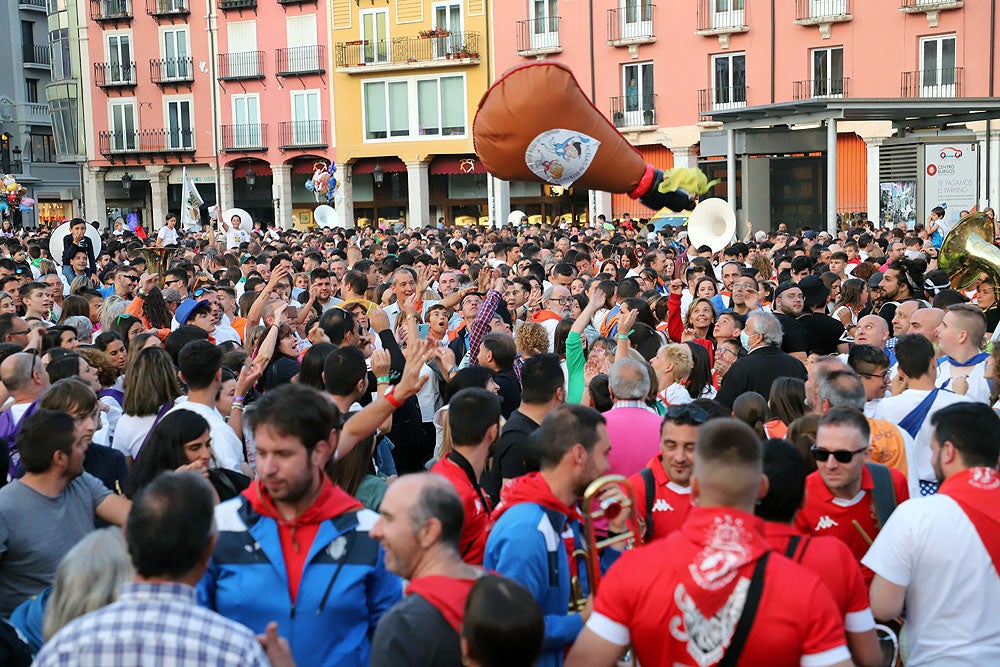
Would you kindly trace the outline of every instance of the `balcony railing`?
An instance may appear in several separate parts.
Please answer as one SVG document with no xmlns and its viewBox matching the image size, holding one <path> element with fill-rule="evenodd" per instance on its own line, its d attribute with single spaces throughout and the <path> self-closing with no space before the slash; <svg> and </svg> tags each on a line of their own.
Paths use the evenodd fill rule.
<svg viewBox="0 0 1000 667">
<path fill-rule="evenodd" d="M 51 117 L 48 105 L 40 103 L 23 103 L 18 105 L 18 109 L 17 116 L 20 121 L 35 124 L 51 124 Z"/>
<path fill-rule="evenodd" d="M 22 173 L 23 163 L 21 159 L 9 159 L 0 158 L 0 173 L 7 174 L 18 174 Z"/>
<path fill-rule="evenodd" d="M 101 154 L 107 156 L 135 155 L 194 152 L 194 130 L 189 128 L 180 129 L 160 129 L 129 131 L 105 131 L 99 132 L 99 142 Z"/>
<path fill-rule="evenodd" d="M 530 56 L 557 53 L 562 51 L 560 40 L 559 27 L 560 20 L 558 16 L 517 21 L 517 53 L 521 56 Z"/>
<path fill-rule="evenodd" d="M 226 152 L 243 152 L 266 151 L 268 147 L 267 134 L 267 125 L 259 123 L 246 123 L 248 124 L 225 125 L 221 126 L 221 149 Z"/>
<path fill-rule="evenodd" d="M 150 72 L 151 80 L 157 84 L 166 84 L 192 82 L 194 78 L 193 61 L 192 57 L 186 57 L 182 58 L 150 59 Z"/>
<path fill-rule="evenodd" d="M 964 68 L 956 67 L 957 68 L 929 69 L 902 73 L 901 96 L 905 98 L 950 98 L 963 96 L 963 90 Z"/>
<path fill-rule="evenodd" d="M 703 89 L 699 90 L 699 113 L 745 107 L 747 103 L 748 86 L 730 86 L 715 88 Z"/>
<path fill-rule="evenodd" d="M 257 4 L 256 0 L 219 0 L 219 7 L 223 10 L 233 10 L 252 9 L 256 8 Z"/>
<path fill-rule="evenodd" d="M 615 126 L 619 128 L 630 127 L 650 127 L 656 125 L 655 104 L 656 94 L 642 98 L 631 98 L 627 96 L 611 97 L 611 117 Z"/>
<path fill-rule="evenodd" d="M 248 79 L 264 79 L 263 65 L 264 55 L 263 51 L 251 51 L 249 52 L 223 53 L 218 55 L 218 77 L 221 81 Z"/>
<path fill-rule="evenodd" d="M 25 65 L 34 65 L 47 67 L 50 66 L 50 50 L 48 45 L 22 45 L 23 61 Z"/>
<path fill-rule="evenodd" d="M 353 42 L 337 43 L 336 48 L 336 67 L 341 68 L 351 68 L 365 66 L 387 66 L 394 69 L 422 63 L 429 63 L 436 66 L 454 62 L 458 64 L 466 64 L 470 61 L 479 60 L 479 32 L 453 32 L 441 37 L 426 38 L 404 37 L 393 39 L 391 43 L 384 40 L 358 40 Z"/>
<path fill-rule="evenodd" d="M 901 0 L 900 10 L 914 12 L 959 8 L 963 6 L 963 0 Z"/>
<path fill-rule="evenodd" d="M 700 34 L 714 34 L 746 31 L 748 27 L 746 21 L 746 6 L 750 0 L 698 0 L 697 11 L 697 25 L 696 32 Z"/>
<path fill-rule="evenodd" d="M 808 25 L 825 22 L 833 22 L 849 20 L 852 14 L 852 0 L 795 0 L 795 23 Z"/>
<path fill-rule="evenodd" d="M 278 4 L 287 5 L 296 4 L 300 4 L 309 3 L 316 4 L 318 0 L 278 0 Z"/>
<path fill-rule="evenodd" d="M 324 148 L 328 146 L 328 120 L 313 120 L 311 121 L 288 121 L 279 123 L 279 145 L 280 149 L 304 148 Z"/>
<path fill-rule="evenodd" d="M 146 0 L 147 13 L 151 16 L 155 17 L 188 15 L 190 12 L 189 0 Z"/>
<path fill-rule="evenodd" d="M 276 75 L 283 76 L 305 74 L 319 74 L 325 72 L 326 62 L 325 45 L 308 45 L 289 48 L 281 48 L 276 50 Z"/>
<path fill-rule="evenodd" d="M 95 21 L 112 21 L 127 20 L 133 18 L 132 0 L 91 0 L 91 19 Z"/>
<path fill-rule="evenodd" d="M 136 77 L 135 62 L 131 61 L 126 63 L 95 63 L 94 68 L 95 82 L 98 87 L 106 88 L 119 87 L 130 87 L 136 85 Z"/>
<path fill-rule="evenodd" d="M 815 98 L 844 98 L 849 97 L 850 78 L 845 77 L 840 78 L 820 79 L 797 81 L 793 83 L 793 99 L 800 100 Z"/>
<path fill-rule="evenodd" d="M 651 42 L 655 41 L 654 24 L 654 14 L 655 6 L 648 0 L 638 0 L 638 1 L 626 3 L 626 6 L 608 10 L 608 44 L 614 46 L 624 46 Z"/>
<path fill-rule="evenodd" d="M 20 8 L 37 9 L 35 10 L 47 11 L 46 0 L 18 0 L 18 7 Z"/>
</svg>

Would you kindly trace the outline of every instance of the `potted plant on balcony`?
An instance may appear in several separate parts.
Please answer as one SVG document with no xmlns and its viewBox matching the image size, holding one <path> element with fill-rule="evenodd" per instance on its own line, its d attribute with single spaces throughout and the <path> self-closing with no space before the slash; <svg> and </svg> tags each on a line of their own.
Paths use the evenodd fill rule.
<svg viewBox="0 0 1000 667">
<path fill-rule="evenodd" d="M 624 124 L 624 113 L 620 111 L 615 111 L 613 114 L 613 119 L 615 127 L 622 127 Z"/>
<path fill-rule="evenodd" d="M 649 126 L 653 125 L 654 112 L 652 108 L 646 108 L 643 113 L 644 125 Z"/>
</svg>

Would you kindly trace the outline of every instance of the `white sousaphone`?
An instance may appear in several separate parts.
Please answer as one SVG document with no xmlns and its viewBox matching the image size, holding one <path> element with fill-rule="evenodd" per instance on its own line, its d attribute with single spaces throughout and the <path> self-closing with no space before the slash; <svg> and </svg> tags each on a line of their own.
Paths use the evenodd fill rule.
<svg viewBox="0 0 1000 667">
<path fill-rule="evenodd" d="M 700 246 L 709 246 L 713 252 L 721 252 L 732 240 L 736 230 L 736 217 L 732 206 L 724 200 L 719 198 L 710 198 L 699 201 L 687 220 L 687 228 L 690 244 L 688 251 L 689 256 L 695 255 Z"/>
<path fill-rule="evenodd" d="M 61 265 L 64 247 L 63 242 L 65 237 L 70 234 L 70 228 L 71 222 L 67 221 L 56 228 L 51 234 L 49 246 L 50 256 L 57 265 Z M 86 226 L 85 236 L 89 237 L 94 249 L 94 256 L 95 260 L 100 254 L 102 247 L 102 243 L 99 232 L 88 223 Z"/>
<path fill-rule="evenodd" d="M 317 225 L 322 228 L 332 228 L 337 226 L 337 216 L 334 208 L 326 204 L 322 204 L 314 208 L 313 215 Z"/>
</svg>

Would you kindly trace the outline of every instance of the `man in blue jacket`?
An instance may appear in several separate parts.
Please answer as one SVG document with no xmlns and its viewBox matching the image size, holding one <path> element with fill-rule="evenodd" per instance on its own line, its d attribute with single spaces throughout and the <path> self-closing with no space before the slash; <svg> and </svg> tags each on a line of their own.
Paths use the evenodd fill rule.
<svg viewBox="0 0 1000 667">
<path fill-rule="evenodd" d="M 247 416 L 257 450 L 258 478 L 241 496 L 216 507 L 218 543 L 206 573 L 199 585 L 199 599 L 204 605 L 261 633 L 272 619 L 288 639 L 296 664 L 348 667 L 369 665 L 370 637 L 383 613 L 402 597 L 401 580 L 386 570 L 382 547 L 368 534 L 378 517 L 328 479 L 323 467 L 347 437 L 348 426 L 341 437 L 339 412 L 332 402 L 315 390 L 296 384 L 286 384 L 265 393 Z M 392 412 L 393 401 L 381 398 L 349 420 L 370 421 L 374 427 Z M 419 386 L 408 371 L 396 388 L 401 401 Z M 417 358 L 419 367 L 427 357 Z"/>
<path fill-rule="evenodd" d="M 540 460 L 541 471 L 516 478 L 501 490 L 501 502 L 494 514 L 494 522 L 487 541 L 483 568 L 505 575 L 525 586 L 541 606 L 545 623 L 543 650 L 537 665 L 541 667 L 562 666 L 564 650 L 574 641 L 592 611 L 592 594 L 580 612 L 569 613 L 571 567 L 570 552 L 585 545 L 581 530 L 581 516 L 575 504 L 589 484 L 609 471 L 608 454 L 611 448 L 604 419 L 596 410 L 578 405 L 565 404 L 555 409 L 546 417 L 533 437 Z M 615 559 L 618 553 L 609 547 L 602 559 L 602 570 Z M 586 576 L 581 566 L 580 575 L 582 584 L 586 592 Z"/>
</svg>

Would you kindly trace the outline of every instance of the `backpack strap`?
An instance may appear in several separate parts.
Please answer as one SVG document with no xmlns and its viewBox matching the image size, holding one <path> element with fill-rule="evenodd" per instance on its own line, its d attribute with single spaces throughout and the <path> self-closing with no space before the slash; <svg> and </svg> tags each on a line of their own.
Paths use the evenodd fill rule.
<svg viewBox="0 0 1000 667">
<path fill-rule="evenodd" d="M 790 538 L 789 542 L 784 554 L 787 558 L 795 560 L 793 557 L 797 549 L 800 542 L 801 542 L 802 536 L 796 535 Z"/>
<path fill-rule="evenodd" d="M 653 526 L 652 509 L 655 501 L 656 489 L 655 479 L 651 468 L 643 468 L 641 474 L 645 488 L 646 525 L 643 537 L 644 542 L 649 542 L 653 534 Z"/>
<path fill-rule="evenodd" d="M 745 646 L 762 597 L 764 580 L 764 573 L 770 552 L 766 552 L 758 561 L 753 573 L 742 612 L 733 634 L 732 639 L 722 659 L 717 663 L 717 667 L 735 667 Z"/>
<path fill-rule="evenodd" d="M 873 479 L 874 487 L 872 494 L 880 526 L 884 526 L 897 505 L 897 500 L 891 472 L 887 466 L 869 461 L 866 465 Z"/>
</svg>

